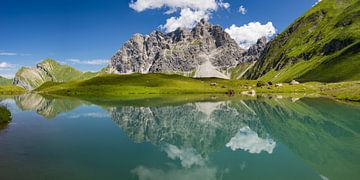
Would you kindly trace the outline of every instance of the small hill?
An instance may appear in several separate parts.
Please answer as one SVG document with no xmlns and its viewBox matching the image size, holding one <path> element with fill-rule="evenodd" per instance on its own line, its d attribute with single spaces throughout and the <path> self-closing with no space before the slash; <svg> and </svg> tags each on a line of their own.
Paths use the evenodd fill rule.
<svg viewBox="0 0 360 180">
<path fill-rule="evenodd" d="M 12 79 L 8 79 L 4 77 L 0 76 L 0 86 L 7 86 L 12 85 L 13 80 Z"/>
<path fill-rule="evenodd" d="M 17 72 L 14 80 L 14 84 L 18 86 L 24 87 L 26 89 L 31 90 L 36 88 L 42 85 L 43 83 L 51 81 L 52 82 L 67 82 L 77 80 L 83 80 L 91 78 L 97 75 L 97 73 L 86 72 L 84 73 L 74 68 L 67 65 L 63 65 L 54 60 L 50 59 L 46 59 L 35 66 L 37 67 L 23 67 Z"/>
<path fill-rule="evenodd" d="M 310 81 L 331 82 L 347 81 L 360 79 L 360 0 L 323 0 L 321 1 L 293 23 L 283 32 L 274 38 L 267 46 L 261 58 L 257 62 L 244 76 L 248 79 L 258 79 L 268 81 L 283 81 L 287 82 L 293 79 L 304 82 Z"/>
</svg>

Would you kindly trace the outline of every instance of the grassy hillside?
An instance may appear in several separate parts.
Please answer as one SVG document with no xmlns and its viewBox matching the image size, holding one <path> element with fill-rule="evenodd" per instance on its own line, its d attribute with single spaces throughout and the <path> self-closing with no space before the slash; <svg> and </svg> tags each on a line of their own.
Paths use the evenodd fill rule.
<svg viewBox="0 0 360 180">
<path fill-rule="evenodd" d="M 83 80 L 91 78 L 97 75 L 97 73 L 86 72 L 84 73 L 74 68 L 67 65 L 63 65 L 51 59 L 47 59 L 37 64 L 36 67 L 23 67 L 17 72 L 15 77 L 16 81 L 15 81 L 18 86 L 21 86 L 27 89 L 31 89 L 36 88 L 46 82 L 52 81 L 53 82 L 67 82 L 77 80 Z"/>
<path fill-rule="evenodd" d="M 0 86 L 11 85 L 12 85 L 12 81 L 14 81 L 12 79 L 8 79 L 1 76 L 0 77 Z"/>
<path fill-rule="evenodd" d="M 254 90 L 258 93 L 266 94 L 281 93 L 283 97 L 288 94 L 293 97 L 295 93 L 299 93 L 294 96 L 301 96 L 314 93 L 320 95 L 330 96 L 346 100 L 360 100 L 360 82 L 354 82 L 331 84 L 326 84 L 310 82 L 302 84 L 294 85 L 283 83 L 281 87 L 274 85 L 265 85 L 257 88 L 258 81 L 240 80 L 228 80 L 213 78 L 191 78 L 178 75 L 156 74 L 145 74 L 117 75 L 116 74 L 99 76 L 83 81 L 74 81 L 66 83 L 47 82 L 34 91 L 44 94 L 94 98 L 107 97 L 118 98 L 137 98 L 152 97 L 161 95 L 192 94 L 213 94 L 217 93 L 224 94 L 232 91 L 236 94 L 246 91 Z M 350 94 L 343 90 L 351 87 L 355 89 Z"/>
<path fill-rule="evenodd" d="M 246 73 L 245 77 L 251 79 L 267 80 L 288 82 L 294 79 L 304 82 L 310 81 L 333 82 L 360 80 L 360 70 L 357 68 L 360 67 L 360 1 L 356 0 L 323 0 L 299 18 L 283 32 L 275 37 L 270 43 L 261 59 Z"/>
<path fill-rule="evenodd" d="M 68 83 L 47 83 L 35 90 L 37 91 L 60 94 L 85 95 L 117 96 L 131 95 L 132 94 L 173 94 L 196 93 L 213 93 L 226 92 L 229 88 L 233 88 L 243 83 L 245 83 L 245 81 L 230 81 L 226 80 L 213 78 L 201 79 L 190 78 L 178 75 L 154 74 L 143 74 L 121 75 L 113 75 L 106 75 L 100 76 L 84 81 L 76 81 Z M 246 81 L 248 84 L 255 84 L 257 81 Z M 211 86 L 210 83 L 216 83 L 216 86 Z"/>
<path fill-rule="evenodd" d="M 0 95 L 16 95 L 25 93 L 27 91 L 24 88 L 16 86 L 11 85 L 9 86 L 0 86 Z"/>
</svg>

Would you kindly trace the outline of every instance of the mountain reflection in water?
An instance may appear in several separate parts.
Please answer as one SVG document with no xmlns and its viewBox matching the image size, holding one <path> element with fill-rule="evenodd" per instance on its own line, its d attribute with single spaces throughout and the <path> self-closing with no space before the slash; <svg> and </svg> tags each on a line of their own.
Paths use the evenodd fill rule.
<svg viewBox="0 0 360 180">
<path fill-rule="evenodd" d="M 318 178 L 341 179 L 357 179 L 360 175 L 360 135 L 360 107 L 336 102 L 331 100 L 319 98 L 306 98 L 296 101 L 289 99 L 226 99 L 222 101 L 211 100 L 193 101 L 172 104 L 167 102 L 154 104 L 125 101 L 108 101 L 74 99 L 47 97 L 36 94 L 21 95 L 14 98 L 17 106 L 20 110 L 31 110 L 48 119 L 52 119 L 62 115 L 66 118 L 79 118 L 89 117 L 106 118 L 110 117 L 117 126 L 135 143 L 150 143 L 162 152 L 166 154 L 167 158 L 179 163 L 181 167 L 177 167 L 171 164 L 165 164 L 161 167 L 152 167 L 140 164 L 132 169 L 130 173 L 140 179 L 220 179 L 235 178 L 227 168 L 217 166 L 218 161 L 211 157 L 223 152 L 241 152 L 251 154 L 255 157 L 266 154 L 271 156 L 281 143 L 314 170 L 319 174 Z M 79 107 L 94 104 L 106 110 L 108 114 L 98 114 L 94 112 L 88 112 L 84 114 L 66 115 L 70 112 Z M 240 169 L 247 169 L 247 162 L 238 162 Z"/>
</svg>

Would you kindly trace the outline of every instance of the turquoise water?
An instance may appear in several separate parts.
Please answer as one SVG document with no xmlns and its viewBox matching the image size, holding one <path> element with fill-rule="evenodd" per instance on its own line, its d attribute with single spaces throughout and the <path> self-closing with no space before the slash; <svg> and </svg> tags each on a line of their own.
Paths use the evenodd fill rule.
<svg viewBox="0 0 360 180">
<path fill-rule="evenodd" d="M 13 119 L 11 123 L 0 130 L 0 180 L 32 179 L 36 180 L 43 179 L 138 179 L 142 180 L 233 179 L 360 179 L 360 106 L 350 105 L 322 98 L 284 99 L 240 99 L 234 98 L 218 101 L 213 98 L 199 102 L 185 101 L 173 103 L 171 99 L 159 101 L 148 100 L 138 101 L 86 100 L 43 97 L 39 95 L 25 95 L 12 98 L 1 98 L 1 104 L 7 105 L 12 113 Z"/>
</svg>

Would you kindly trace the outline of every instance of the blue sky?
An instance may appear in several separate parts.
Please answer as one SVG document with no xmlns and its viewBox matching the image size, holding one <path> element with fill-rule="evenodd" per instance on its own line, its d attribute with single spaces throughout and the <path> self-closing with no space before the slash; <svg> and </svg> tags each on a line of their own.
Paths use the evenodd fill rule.
<svg viewBox="0 0 360 180">
<path fill-rule="evenodd" d="M 284 30 L 288 25 L 314 5 L 317 0 L 303 0 L 299 1 L 279 0 L 180 0 L 185 3 L 179 5 L 176 0 L 163 0 L 160 4 L 153 0 L 134 0 L 132 7 L 129 6 L 130 0 L 16 0 L 0 0 L 0 75 L 10 77 L 22 66 L 32 66 L 46 58 L 52 58 L 85 71 L 96 71 L 106 66 L 106 61 L 135 33 L 147 34 L 156 29 L 166 31 L 172 28 L 166 26 L 167 20 L 174 18 L 175 24 L 180 22 L 182 10 L 189 9 L 190 13 L 198 12 L 209 19 L 210 23 L 219 24 L 226 29 L 234 25 L 235 34 L 241 42 L 242 34 L 248 35 L 252 30 L 248 28 L 246 33 L 240 27 L 251 22 L 257 22 L 261 28 L 270 21 L 278 33 Z M 215 2 L 217 7 L 208 8 L 206 1 Z M 189 22 L 189 17 L 186 13 L 184 23 Z M 246 10 L 238 12 L 241 5 Z M 146 6 L 149 2 L 153 6 Z M 254 26 L 255 30 L 260 29 Z"/>
</svg>

